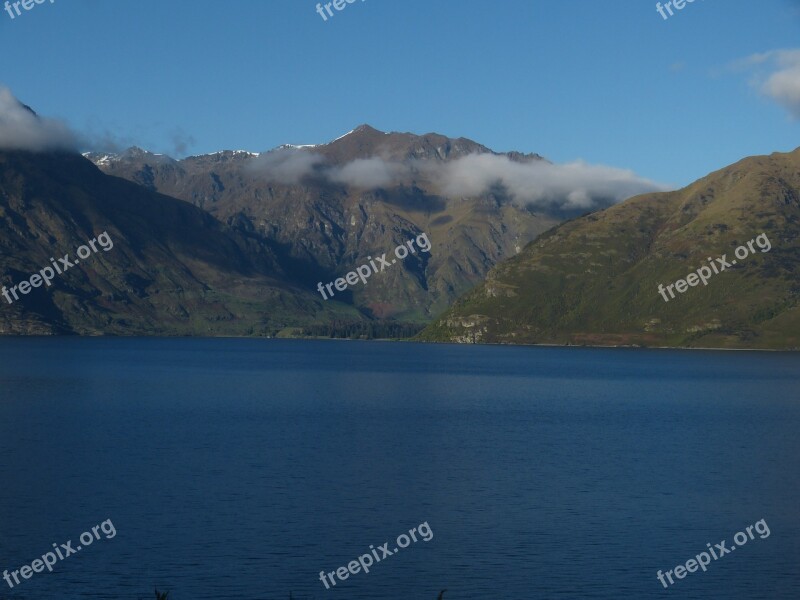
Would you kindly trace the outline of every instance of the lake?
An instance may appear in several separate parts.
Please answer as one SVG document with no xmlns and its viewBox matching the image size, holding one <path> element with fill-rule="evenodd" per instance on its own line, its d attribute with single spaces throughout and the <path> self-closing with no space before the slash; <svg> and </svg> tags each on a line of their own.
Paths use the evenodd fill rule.
<svg viewBox="0 0 800 600">
<path fill-rule="evenodd" d="M 77 547 L 80 534 L 109 519 L 117 535 L 96 535 L 89 546 L 11 588 L 0 579 L 0 597 L 49 600 L 153 598 L 153 587 L 171 591 L 170 600 L 280 599 L 433 600 L 446 588 L 443 599 L 701 598 L 762 599 L 796 598 L 800 577 L 800 354 L 780 353 L 435 345 L 377 342 L 222 339 L 1 338 L 0 347 L 0 570 L 17 570 L 69 540 Z M 664 588 L 655 575 L 683 563 L 762 519 L 770 531 Z M 431 533 L 364 570 L 339 580 L 334 572 L 385 544 L 393 552 L 399 535 L 426 523 Z M 319 571 L 332 572 L 337 584 L 326 590 Z"/>
</svg>

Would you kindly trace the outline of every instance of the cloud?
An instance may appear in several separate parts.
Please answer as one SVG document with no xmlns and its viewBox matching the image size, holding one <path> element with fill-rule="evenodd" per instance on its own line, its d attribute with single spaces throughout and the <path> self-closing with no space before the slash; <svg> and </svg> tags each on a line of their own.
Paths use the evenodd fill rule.
<svg viewBox="0 0 800 600">
<path fill-rule="evenodd" d="M 268 152 L 252 159 L 247 167 L 250 172 L 265 179 L 285 184 L 296 184 L 305 177 L 314 175 L 330 182 L 368 189 L 384 187 L 396 182 L 409 172 L 409 167 L 399 162 L 387 161 L 377 157 L 354 160 L 341 166 L 328 166 L 324 157 L 308 149 L 286 146 Z"/>
<path fill-rule="evenodd" d="M 796 50 L 778 53 L 777 58 L 778 69 L 771 74 L 761 87 L 761 91 L 787 109 L 794 118 L 800 119 L 800 50 Z"/>
<path fill-rule="evenodd" d="M 754 70 L 755 74 L 751 83 L 759 92 L 770 98 L 787 110 L 793 118 L 800 119 L 800 49 L 791 49 L 755 54 L 733 64 L 734 68 L 741 70 Z"/>
<path fill-rule="evenodd" d="M 667 186 L 639 177 L 633 171 L 602 165 L 591 165 L 581 161 L 558 165 L 541 160 L 521 161 L 513 160 L 507 156 L 487 153 L 473 154 L 445 163 L 432 163 L 418 160 L 398 161 L 375 157 L 354 160 L 340 166 L 327 164 L 325 158 L 308 148 L 282 147 L 252 159 L 247 167 L 250 172 L 265 179 L 285 184 L 296 184 L 305 177 L 312 176 L 331 182 L 364 189 L 382 188 L 409 182 L 411 177 L 422 179 L 444 196 L 451 198 L 476 197 L 491 191 L 500 193 L 516 204 L 571 210 L 603 207 L 641 193 L 668 190 Z"/>
<path fill-rule="evenodd" d="M 398 181 L 410 172 L 409 166 L 398 162 L 387 161 L 377 157 L 365 159 L 357 159 L 341 167 L 337 167 L 327 170 L 326 175 L 332 181 L 362 188 L 375 188 L 387 186 Z"/>
<path fill-rule="evenodd" d="M 81 146 L 95 152 L 120 153 L 133 146 L 148 146 L 148 144 L 143 144 L 132 136 L 126 135 L 121 135 L 108 129 L 98 130 L 91 126 L 84 129 L 83 133 L 80 138 Z"/>
<path fill-rule="evenodd" d="M 43 151 L 57 149 L 68 149 L 73 150 L 78 147 L 78 138 L 63 122 L 38 116 L 32 110 L 21 103 L 7 87 L 0 86 L 0 149 L 13 150 Z"/>
<path fill-rule="evenodd" d="M 324 157 L 304 149 L 289 147 L 282 147 L 252 158 L 247 167 L 248 171 L 267 180 L 276 181 L 283 184 L 298 184 L 304 177 L 314 174 L 324 162 Z"/>
<path fill-rule="evenodd" d="M 544 161 L 524 162 L 511 161 L 507 156 L 489 154 L 472 154 L 437 167 L 440 185 L 444 194 L 451 197 L 480 195 L 500 185 L 515 203 L 536 206 L 555 206 L 562 209 L 588 209 L 611 202 L 617 202 L 641 193 L 666 190 L 668 187 L 640 177 L 631 171 L 602 165 L 591 165 L 581 161 L 558 165 Z"/>
<path fill-rule="evenodd" d="M 172 147 L 171 149 L 174 156 L 185 156 L 190 148 L 196 146 L 196 140 L 192 135 L 187 133 L 181 127 L 176 127 L 170 134 L 170 139 L 172 143 Z"/>
<path fill-rule="evenodd" d="M 143 127 L 138 127 L 135 135 L 121 133 L 118 129 L 111 130 L 108 126 L 100 124 L 96 119 L 93 119 L 82 128 L 78 139 L 80 147 L 94 152 L 115 153 L 121 153 L 132 147 L 146 148 L 151 151 L 163 153 L 177 159 L 186 157 L 189 153 L 190 149 L 196 145 L 196 138 L 179 126 L 173 127 L 165 132 L 166 139 L 160 142 L 155 142 L 144 134 Z"/>
</svg>

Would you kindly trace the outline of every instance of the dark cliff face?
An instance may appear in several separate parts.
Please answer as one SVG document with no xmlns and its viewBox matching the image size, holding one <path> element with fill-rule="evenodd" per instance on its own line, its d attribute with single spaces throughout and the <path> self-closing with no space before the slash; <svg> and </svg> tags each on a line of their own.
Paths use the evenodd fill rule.
<svg viewBox="0 0 800 600">
<path fill-rule="evenodd" d="M 53 279 L 51 286 L 40 286 L 11 304 L 4 299 L 0 305 L 0 332 L 5 333 L 162 334 L 269 333 L 286 326 L 307 324 L 338 315 L 343 307 L 326 306 L 291 281 L 275 252 L 260 240 L 235 231 L 195 206 L 101 172 L 90 162 L 77 154 L 14 152 L 0 152 L 0 242 L 3 285 L 11 287 L 51 264 L 51 259 L 69 254 L 74 259 L 77 248 L 106 231 L 114 246 L 108 250 L 100 249 L 78 265 Z"/>
</svg>

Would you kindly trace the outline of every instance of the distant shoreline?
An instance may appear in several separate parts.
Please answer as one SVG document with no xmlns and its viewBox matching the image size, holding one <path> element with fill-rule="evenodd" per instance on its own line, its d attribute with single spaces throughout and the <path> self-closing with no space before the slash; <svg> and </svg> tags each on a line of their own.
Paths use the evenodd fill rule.
<svg viewBox="0 0 800 600">
<path fill-rule="evenodd" d="M 244 336 L 238 335 L 201 336 L 187 335 L 93 335 L 65 334 L 42 334 L 30 335 L 0 334 L 0 340 L 16 338 L 34 339 L 38 338 L 125 339 L 198 339 L 210 340 L 223 339 L 252 340 L 330 341 L 353 342 L 389 342 L 463 346 L 491 346 L 521 348 L 526 347 L 561 348 L 606 349 L 653 350 L 712 351 L 747 352 L 776 352 L 793 353 L 800 352 L 800 348 L 779 349 L 775 348 L 735 348 L 713 347 L 661 346 L 584 344 L 524 343 L 515 344 L 492 342 L 468 343 L 392 338 L 359 339 L 355 338 L 321 337 Z"/>
</svg>

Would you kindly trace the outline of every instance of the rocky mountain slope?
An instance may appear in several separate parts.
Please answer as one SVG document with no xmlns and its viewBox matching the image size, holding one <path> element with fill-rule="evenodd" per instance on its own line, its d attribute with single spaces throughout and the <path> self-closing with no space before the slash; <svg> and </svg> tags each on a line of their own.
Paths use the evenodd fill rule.
<svg viewBox="0 0 800 600">
<path fill-rule="evenodd" d="M 342 297 L 368 316 L 425 321 L 440 313 L 459 295 L 478 283 L 498 261 L 512 256 L 540 233 L 564 219 L 564 215 L 531 210 L 510 201 L 502 188 L 467 197 L 445 196 L 436 167 L 469 155 L 498 155 L 520 163 L 544 161 L 539 155 L 496 154 L 476 142 L 433 134 L 384 133 L 364 125 L 328 144 L 313 146 L 286 146 L 261 154 L 239 151 L 229 151 L 177 160 L 132 148 L 120 154 L 87 154 L 101 170 L 194 204 L 241 233 L 263 240 L 290 271 L 292 278 L 313 291 L 319 281 L 329 282 L 367 262 L 367 257 L 390 253 L 395 247 L 424 232 L 434 245 L 429 255 L 409 256 L 398 268 L 375 277 L 365 286 L 355 286 Z"/>
</svg>

